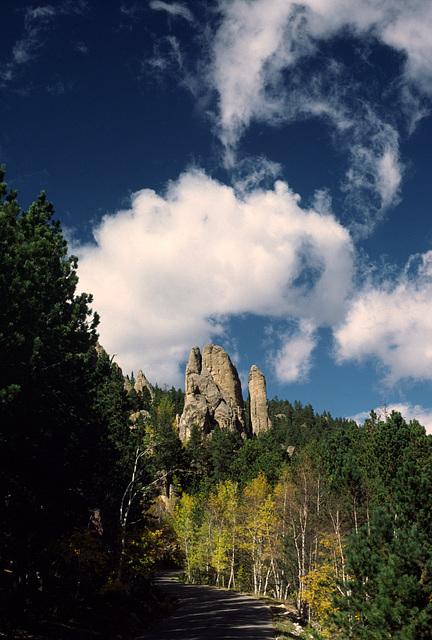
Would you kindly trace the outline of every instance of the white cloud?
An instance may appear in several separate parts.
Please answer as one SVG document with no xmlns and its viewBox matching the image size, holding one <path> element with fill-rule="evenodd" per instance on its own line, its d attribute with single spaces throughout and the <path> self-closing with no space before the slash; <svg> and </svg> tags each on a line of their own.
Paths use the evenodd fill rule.
<svg viewBox="0 0 432 640">
<path fill-rule="evenodd" d="M 308 326 L 329 326 L 341 319 L 352 286 L 353 264 L 353 249 L 349 233 L 327 212 L 301 209 L 298 197 L 282 182 L 276 182 L 272 190 L 253 189 L 248 194 L 236 195 L 235 189 L 217 182 L 198 170 L 191 170 L 169 185 L 164 197 L 146 189 L 134 194 L 131 209 L 104 218 L 95 232 L 96 246 L 71 247 L 80 257 L 79 269 L 80 287 L 95 294 L 95 307 L 101 315 L 101 342 L 110 353 L 116 353 L 119 364 L 127 371 L 143 368 L 152 382 L 181 384 L 183 373 L 179 368 L 193 344 L 204 344 L 227 331 L 227 321 L 231 316 L 248 312 L 256 315 L 293 318 L 302 328 L 301 340 L 307 339 Z M 291 351 L 299 361 L 298 375 L 304 375 L 308 355 L 291 341 Z M 312 328 L 309 332 L 309 345 L 314 341 Z"/>
<path fill-rule="evenodd" d="M 310 9 L 309 23 L 312 36 L 320 38 L 329 37 L 347 25 L 359 34 L 371 34 L 387 45 L 400 51 L 406 55 L 405 74 L 407 79 L 428 92 L 432 92 L 432 43 L 430 37 L 432 26 L 432 6 L 429 0 L 380 0 L 358 0 L 354 3 L 350 0 L 306 0 L 304 4 Z"/>
<path fill-rule="evenodd" d="M 290 384 L 294 382 L 307 381 L 308 376 L 312 363 L 312 354 L 317 344 L 316 328 L 313 323 L 307 320 L 301 320 L 298 324 L 297 329 L 292 333 L 287 333 L 281 336 L 282 347 L 277 352 L 270 355 L 269 359 L 269 363 L 275 371 L 277 379 L 282 383 Z"/>
<path fill-rule="evenodd" d="M 385 123 L 368 109 L 364 113 L 363 118 L 353 118 L 351 129 L 352 141 L 350 145 L 350 166 L 346 173 L 346 180 L 342 187 L 347 195 L 346 203 L 350 209 L 350 227 L 357 236 L 366 236 L 373 231 L 377 223 L 381 221 L 388 208 L 398 202 L 400 185 L 402 180 L 403 168 L 399 158 L 399 144 L 398 133 L 394 127 Z"/>
<path fill-rule="evenodd" d="M 430 35 L 432 30 L 432 4 L 427 0 L 417 0 L 410 2 L 399 0 L 393 18 L 383 25 L 381 32 L 383 40 L 389 45 L 403 51 L 407 56 L 405 71 L 408 79 L 417 85 L 424 91 L 432 95 L 432 43 Z"/>
<path fill-rule="evenodd" d="M 298 54 L 292 45 L 301 38 L 299 32 L 303 33 L 302 9 L 294 13 L 291 2 L 264 2 L 260 0 L 253 3 L 240 1 L 220 3 L 223 20 L 213 43 L 214 61 L 212 72 L 212 81 L 219 94 L 220 136 L 228 151 L 235 147 L 239 138 L 252 119 L 263 119 L 267 121 L 280 120 L 285 97 L 276 91 L 266 91 L 265 86 L 271 83 L 273 89 L 280 86 L 280 73 L 283 68 L 293 64 Z M 310 39 L 305 37 L 302 48 L 313 49 Z"/>
<path fill-rule="evenodd" d="M 351 361 L 362 362 L 371 360 L 384 370 L 385 382 L 390 385 L 402 379 L 432 380 L 432 317 L 431 310 L 432 288 L 432 250 L 422 255 L 412 257 L 403 272 L 397 280 L 387 280 L 377 286 L 369 284 L 357 295 L 349 309 L 345 320 L 335 332 L 336 355 L 339 362 Z"/>
</svg>

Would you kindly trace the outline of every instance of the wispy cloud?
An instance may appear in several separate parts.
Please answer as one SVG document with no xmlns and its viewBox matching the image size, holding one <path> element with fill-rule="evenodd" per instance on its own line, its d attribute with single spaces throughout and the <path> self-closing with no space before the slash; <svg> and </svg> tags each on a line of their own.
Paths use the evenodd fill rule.
<svg viewBox="0 0 432 640">
<path fill-rule="evenodd" d="M 205 28 L 196 21 L 196 30 L 206 34 L 199 39 L 202 53 L 195 65 L 195 82 L 191 82 L 191 70 L 195 61 L 188 60 L 180 38 L 175 40 L 175 49 L 169 44 L 168 53 L 153 56 L 153 70 L 188 74 L 186 85 L 202 96 L 206 89 L 215 98 L 213 109 L 209 108 L 209 99 L 205 100 L 206 111 L 225 150 L 225 164 L 233 170 L 242 156 L 240 142 L 252 123 L 260 122 L 272 127 L 310 118 L 319 118 L 331 129 L 335 146 L 346 156 L 346 170 L 340 177 L 340 188 L 345 197 L 345 215 L 353 233 L 362 237 L 371 234 L 390 208 L 398 202 L 404 169 L 399 150 L 400 134 L 411 132 L 426 112 L 418 92 L 432 92 L 432 47 L 429 36 L 432 26 L 431 6 L 429 0 L 418 0 L 414 3 L 397 0 L 387 0 L 377 3 L 367 0 L 306 0 L 301 4 L 288 0 L 220 0 L 217 5 L 218 20 Z M 379 62 L 371 59 L 371 52 L 378 46 L 389 48 L 395 53 L 390 76 L 383 86 Z M 332 40 L 349 36 L 355 43 L 356 65 L 331 52 Z M 184 4 L 155 1 L 149 6 L 187 17 L 189 11 Z M 360 77 L 359 69 L 371 79 L 377 73 L 376 87 L 373 83 L 365 84 Z M 181 66 L 172 63 L 181 59 Z"/>
<path fill-rule="evenodd" d="M 174 35 L 169 35 L 157 40 L 153 48 L 153 54 L 151 58 L 147 59 L 143 62 L 143 68 L 150 70 L 153 75 L 161 80 L 169 73 L 176 74 L 180 74 L 184 77 L 185 71 L 183 67 L 183 55 L 177 39 Z"/>
<path fill-rule="evenodd" d="M 148 4 L 154 10 L 159 10 L 167 12 L 171 17 L 180 17 L 190 22 L 194 22 L 194 18 L 192 13 L 187 6 L 182 3 L 176 2 L 169 3 L 161 0 L 154 0 Z"/>
<path fill-rule="evenodd" d="M 87 45 L 83 42 L 77 42 L 75 45 L 75 50 L 82 54 L 86 54 L 88 53 L 88 49 Z"/>
<path fill-rule="evenodd" d="M 331 0 L 298 4 L 273 0 L 258 0 L 253 3 L 240 0 L 234 3 L 220 2 L 222 20 L 213 42 L 213 57 L 210 77 L 218 95 L 218 114 L 216 118 L 220 138 L 225 147 L 227 164 L 234 165 L 239 141 L 250 124 L 257 121 L 273 126 L 311 117 L 321 118 L 333 128 L 335 144 L 347 150 L 347 169 L 340 186 L 347 195 L 346 208 L 349 212 L 353 231 L 362 235 L 370 233 L 392 205 L 397 203 L 403 172 L 399 151 L 399 137 L 391 108 L 384 116 L 369 88 L 362 85 L 343 61 L 333 58 L 324 44 L 339 33 L 350 32 L 358 41 L 358 48 L 365 47 L 363 64 L 372 66 L 367 58 L 371 30 L 382 36 L 383 42 L 387 44 L 390 38 L 386 25 L 400 24 L 406 14 L 401 4 L 393 9 L 385 1 L 379 11 L 366 1 L 357 3 L 354 11 L 352 3 Z M 403 100 L 400 90 L 402 75 L 408 75 L 411 82 L 418 77 L 405 66 L 400 68 L 400 82 L 386 88 L 398 103 Z M 402 47 L 406 41 L 393 35 L 394 46 Z M 415 18 L 420 25 L 424 13 L 421 6 Z M 412 123 L 419 117 L 419 111 L 408 115 Z M 416 53 L 409 48 L 404 50 L 409 58 Z M 323 57 L 325 63 L 317 63 L 317 56 Z M 430 47 L 425 40 L 422 52 Z M 416 107 L 412 100 L 411 109 Z"/>
<path fill-rule="evenodd" d="M 381 35 L 385 43 L 397 49 L 406 54 L 405 75 L 408 80 L 416 85 L 423 91 L 432 96 L 432 69 L 431 65 L 432 55 L 432 43 L 430 35 L 432 28 L 432 4 L 426 0 L 418 0 L 414 2 L 406 2 L 399 0 L 392 5 L 391 0 L 387 0 L 386 4 L 388 20 L 381 22 Z"/>
<path fill-rule="evenodd" d="M 70 0 L 65 0 L 56 5 L 43 5 L 32 7 L 28 7 L 22 12 L 23 20 L 22 32 L 13 45 L 9 59 L 0 62 L 0 82 L 4 88 L 17 79 L 22 69 L 36 61 L 39 53 L 43 49 L 47 35 L 55 26 L 57 19 L 62 16 L 81 15 L 88 9 L 88 3 L 83 0 L 78 0 L 74 3 Z"/>
<path fill-rule="evenodd" d="M 95 244 L 71 247 L 80 257 L 80 287 L 95 294 L 95 306 L 102 315 L 101 340 L 110 353 L 120 353 L 119 362 L 127 372 L 142 367 L 154 382 L 181 384 L 183 372 L 180 368 L 192 344 L 202 344 L 219 337 L 229 340 L 229 318 L 247 313 L 271 317 L 282 329 L 274 332 L 270 360 L 276 378 L 286 383 L 307 379 L 321 327 L 333 329 L 337 362 L 370 362 L 381 370 L 388 386 L 405 379 L 432 380 L 432 323 L 429 304 L 432 297 L 432 252 L 412 257 L 403 271 L 375 282 L 372 277 L 357 290 L 354 241 L 372 233 L 399 199 L 404 170 L 400 149 L 401 138 L 412 133 L 426 111 L 425 100 L 432 96 L 432 5 L 429 0 L 306 0 L 300 4 L 289 0 L 219 0 L 204 31 L 191 3 L 154 0 L 144 7 L 139 3 L 121 4 L 118 12 L 134 20 L 149 8 L 168 16 L 169 32 L 157 40 L 151 58 L 146 63 L 156 74 L 172 73 L 199 98 L 206 97 L 204 111 L 223 151 L 230 186 L 218 182 L 199 170 L 190 169 L 170 184 L 163 194 L 145 189 L 134 194 L 129 209 L 103 219 L 95 231 Z M 339 177 L 340 221 L 334 215 L 325 190 L 316 194 L 315 203 L 307 208 L 282 179 L 282 166 L 266 157 L 245 157 L 241 143 L 254 122 L 279 129 L 282 138 L 285 124 L 317 118 L 323 123 L 345 164 Z M 59 17 L 84 12 L 90 4 L 67 1 L 31 7 L 22 12 L 23 25 L 8 58 L 0 67 L 0 81 L 5 86 L 36 61 Z M 336 55 L 333 45 L 338 37 L 351 42 L 350 56 Z M 370 54 L 378 49 L 381 55 L 393 53 L 392 64 L 382 64 Z M 53 92 L 63 92 L 68 85 L 58 77 L 48 85 Z M 182 41 L 185 31 L 197 38 L 189 48 Z M 76 46 L 86 54 L 85 43 Z M 287 150 L 295 160 L 296 150 Z"/>
<path fill-rule="evenodd" d="M 67 85 L 59 78 L 57 78 L 55 82 L 47 87 L 48 94 L 49 93 L 53 95 L 62 95 L 70 91 L 72 85 Z"/>
<path fill-rule="evenodd" d="M 197 81 L 196 72 L 192 70 L 196 68 L 196 60 L 190 60 L 186 53 L 188 43 L 181 42 L 177 36 L 172 33 L 170 28 L 170 32 L 167 36 L 158 37 L 154 43 L 152 56 L 145 59 L 142 63 L 142 68 L 143 72 L 155 77 L 162 82 L 168 76 L 176 78 L 179 83 L 184 87 L 188 87 L 191 92 L 195 93 L 194 87 L 199 85 L 201 81 Z M 150 9 L 157 11 L 164 11 L 168 16 L 170 24 L 171 19 L 182 18 L 192 25 L 196 22 L 192 13 L 186 5 L 182 3 L 169 3 L 159 0 L 155 0 L 149 3 Z M 191 31 L 190 35 L 193 40 L 193 32 Z"/>
<path fill-rule="evenodd" d="M 293 330 L 278 332 L 270 360 L 278 378 L 287 382 L 307 378 L 321 326 L 333 328 L 338 362 L 371 360 L 380 365 L 388 385 L 405 378 L 431 380 L 432 354 L 424 353 L 424 345 L 431 343 L 432 329 L 426 308 L 432 293 L 429 277 L 431 258 L 427 253 L 418 262 L 417 273 L 413 276 L 414 257 L 405 271 L 377 284 L 371 280 L 357 292 L 353 283 L 355 258 L 351 240 L 370 235 L 400 198 L 404 169 L 400 151 L 401 137 L 411 134 L 427 110 L 424 100 L 432 95 L 432 6 L 429 0 L 383 0 L 379 4 L 371 0 L 306 0 L 301 4 L 287 0 L 220 0 L 217 4 L 217 20 L 208 25 L 196 42 L 201 52 L 197 62 L 188 58 L 187 49 L 174 28 L 168 37 L 160 40 L 152 62 L 156 70 L 190 76 L 194 68 L 196 95 L 207 93 L 205 111 L 224 149 L 225 165 L 233 179 L 233 191 L 200 174 L 187 173 L 167 191 L 162 207 L 174 229 L 178 211 L 171 196 L 175 191 L 189 202 L 192 209 L 201 207 L 202 220 L 212 208 L 207 200 L 231 193 L 229 212 L 246 239 L 241 240 L 228 221 L 225 229 L 219 226 L 214 237 L 226 242 L 228 256 L 235 236 L 239 257 L 252 256 L 261 267 L 268 259 L 275 280 L 272 287 L 266 282 L 272 303 L 260 281 L 240 277 L 242 272 L 228 257 L 221 266 L 212 246 L 204 261 L 191 241 L 184 245 L 184 255 L 196 254 L 206 285 L 193 271 L 183 272 L 193 291 L 204 287 L 213 293 L 207 305 L 191 297 L 187 308 L 202 309 L 195 314 L 194 328 L 203 342 L 223 329 L 227 316 L 245 312 L 285 317 Z M 318 193 L 314 211 L 306 211 L 293 196 L 288 207 L 278 188 L 269 188 L 268 181 L 276 179 L 281 167 L 267 158 L 244 159 L 241 141 L 254 122 L 283 129 L 283 124 L 319 118 L 331 133 L 333 143 L 346 162 L 338 182 L 342 201 L 340 218 L 345 228 L 332 217 L 328 200 Z M 250 205 L 251 219 L 261 220 L 261 203 L 277 202 L 289 225 L 272 238 L 274 254 L 270 260 L 264 226 L 253 243 L 244 225 L 243 208 Z M 149 6 L 193 23 L 185 4 L 156 1 Z M 330 224 L 333 250 L 338 236 L 339 247 L 331 260 L 324 230 L 317 233 L 323 220 Z M 345 58 L 332 47 L 337 38 L 350 42 L 350 55 Z M 207 227 L 192 224 L 203 243 L 210 247 Z M 174 352 L 189 346 L 179 332 Z M 226 285 L 227 296 L 220 294 L 216 274 Z M 231 300 L 244 301 L 244 305 L 226 302 L 231 291 Z M 182 302 L 176 299 L 172 308 L 182 310 Z M 101 254 L 105 243 L 98 240 Z M 203 27 L 195 20 L 197 32 Z M 225 302 L 218 308 L 214 301 Z M 267 187 L 257 188 L 259 181 Z"/>
</svg>

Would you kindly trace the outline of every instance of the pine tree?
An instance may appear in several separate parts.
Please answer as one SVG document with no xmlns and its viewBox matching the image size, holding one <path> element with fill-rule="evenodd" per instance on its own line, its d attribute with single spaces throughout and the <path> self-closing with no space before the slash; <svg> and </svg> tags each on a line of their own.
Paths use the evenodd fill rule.
<svg viewBox="0 0 432 640">
<path fill-rule="evenodd" d="M 189 471 L 187 479 L 187 489 L 189 493 L 197 493 L 201 487 L 201 483 L 205 482 L 209 482 L 208 476 L 210 471 L 209 448 L 205 440 L 206 438 L 202 428 L 195 423 L 191 428 L 189 439 L 186 444 L 186 461 Z"/>
<path fill-rule="evenodd" d="M 429 638 L 432 620 L 431 583 L 430 579 L 431 559 L 430 547 L 420 541 L 418 527 L 399 527 L 393 515 L 383 508 L 378 508 L 373 512 L 370 525 L 366 524 L 361 527 L 358 534 L 351 537 L 347 547 L 347 571 L 350 577 L 343 585 L 345 593 L 344 597 L 338 597 L 335 602 L 337 613 L 334 618 L 339 627 L 351 638 L 362 640 L 393 638 L 399 640 L 420 640 Z"/>
<path fill-rule="evenodd" d="M 375 420 L 373 415 L 367 425 L 365 445 L 373 452 L 377 468 L 370 485 L 377 492 L 372 495 L 373 501 L 381 501 L 381 506 L 376 507 L 368 521 L 349 537 L 347 547 L 347 573 L 349 577 L 342 586 L 346 595 L 337 598 L 336 605 L 339 611 L 335 618 L 338 624 L 349 637 L 361 640 L 392 638 L 399 640 L 421 640 L 429 638 L 432 625 L 432 544 L 429 536 L 432 526 L 432 461 L 430 440 L 415 422 L 408 425 L 399 414 L 393 414 L 384 422 Z M 384 448 L 379 448 L 378 443 L 384 444 Z"/>
<path fill-rule="evenodd" d="M 13 190 L 8 195 L 2 166 L 0 174 L 0 366 L 0 485 L 2 490 L 0 519 L 2 526 L 0 557 L 3 564 L 1 576 L 12 575 L 15 590 L 19 591 L 37 572 L 41 577 L 43 567 L 41 556 L 49 541 L 88 517 L 87 503 L 92 501 L 93 481 L 97 472 L 97 452 L 102 435 L 103 426 L 94 411 L 94 372 L 97 317 L 90 309 L 91 296 L 84 293 L 77 295 L 77 257 L 67 255 L 67 246 L 58 221 L 53 220 L 53 208 L 43 192 L 29 210 L 21 212 Z"/>
</svg>

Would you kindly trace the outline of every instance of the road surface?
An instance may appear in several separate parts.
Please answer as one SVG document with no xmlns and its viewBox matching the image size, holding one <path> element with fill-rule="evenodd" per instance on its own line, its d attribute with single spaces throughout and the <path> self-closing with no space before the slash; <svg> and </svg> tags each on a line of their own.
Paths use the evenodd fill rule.
<svg viewBox="0 0 432 640">
<path fill-rule="evenodd" d="M 274 634 L 270 610 L 260 601 L 252 597 L 241 595 L 231 591 L 196 585 L 188 585 L 172 581 L 173 572 L 165 572 L 160 574 L 156 582 L 157 586 L 174 597 L 179 601 L 179 606 L 172 616 L 145 633 L 136 640 L 274 640 Z"/>
</svg>

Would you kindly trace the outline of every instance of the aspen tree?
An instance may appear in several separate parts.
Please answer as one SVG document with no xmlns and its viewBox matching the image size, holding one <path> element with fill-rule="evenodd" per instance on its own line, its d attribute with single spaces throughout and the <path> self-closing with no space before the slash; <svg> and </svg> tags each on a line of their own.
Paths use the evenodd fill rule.
<svg viewBox="0 0 432 640">
<path fill-rule="evenodd" d="M 228 588 L 235 587 L 235 566 L 237 551 L 237 544 L 239 520 L 239 511 L 238 484 L 230 480 L 219 484 L 216 491 L 212 494 L 209 507 L 213 509 L 217 530 L 217 559 L 219 571 L 222 565 L 225 571 L 229 566 Z M 219 582 L 219 574 L 218 572 L 217 585 Z"/>
<path fill-rule="evenodd" d="M 329 613 L 332 608 L 333 600 L 337 589 L 336 585 L 341 572 L 341 566 L 339 542 L 335 534 L 330 533 L 320 536 L 318 551 L 315 562 L 310 570 L 303 580 L 304 584 L 304 596 L 308 604 L 311 615 L 320 631 L 322 638 L 331 638 L 335 629 L 329 617 Z"/>
<path fill-rule="evenodd" d="M 199 523 L 197 518 L 198 506 L 198 497 L 184 494 L 175 506 L 174 520 L 173 525 L 177 535 L 183 552 L 185 557 L 185 561 L 187 578 L 190 583 L 194 582 L 194 570 L 199 567 L 198 538 Z"/>
<path fill-rule="evenodd" d="M 263 593 L 264 581 L 265 562 L 269 555 L 268 541 L 271 534 L 271 529 L 274 524 L 274 503 L 271 498 L 269 485 L 263 473 L 246 485 L 243 493 L 242 512 L 242 520 L 244 533 L 242 545 L 249 555 L 251 561 L 254 593 Z"/>
<path fill-rule="evenodd" d="M 288 474 L 283 475 L 276 491 L 278 498 L 279 508 L 282 508 L 283 525 L 285 529 L 287 540 L 290 540 L 294 548 L 296 563 L 296 574 L 294 582 L 296 593 L 297 607 L 302 614 L 306 614 L 307 606 L 305 595 L 304 579 L 310 568 L 312 551 L 311 546 L 316 530 L 317 510 L 319 502 L 317 498 L 318 486 L 317 478 L 311 463 L 306 455 L 302 459 L 294 470 Z"/>
</svg>

